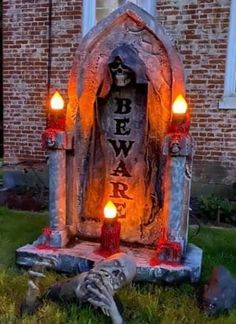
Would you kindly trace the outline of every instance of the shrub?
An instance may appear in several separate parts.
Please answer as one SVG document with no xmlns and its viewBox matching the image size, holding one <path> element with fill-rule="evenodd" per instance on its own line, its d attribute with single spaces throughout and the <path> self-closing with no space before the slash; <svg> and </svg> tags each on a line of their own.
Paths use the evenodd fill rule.
<svg viewBox="0 0 236 324">
<path fill-rule="evenodd" d="M 208 220 L 215 221 L 229 222 L 228 223 L 236 224 L 236 205 L 232 202 L 230 201 L 226 198 L 222 198 L 215 195 L 212 195 L 207 197 L 203 196 L 200 197 L 200 216 Z"/>
</svg>

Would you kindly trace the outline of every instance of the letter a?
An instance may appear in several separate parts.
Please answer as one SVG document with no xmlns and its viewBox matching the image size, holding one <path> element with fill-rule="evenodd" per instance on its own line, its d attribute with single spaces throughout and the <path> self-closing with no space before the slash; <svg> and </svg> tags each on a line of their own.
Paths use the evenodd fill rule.
<svg viewBox="0 0 236 324">
<path fill-rule="evenodd" d="M 125 161 L 120 160 L 120 161 L 116 169 L 112 171 L 114 172 L 110 174 L 114 176 L 119 176 L 119 175 L 123 177 L 131 177 L 130 173 L 127 171 L 126 166 L 124 162 Z"/>
</svg>

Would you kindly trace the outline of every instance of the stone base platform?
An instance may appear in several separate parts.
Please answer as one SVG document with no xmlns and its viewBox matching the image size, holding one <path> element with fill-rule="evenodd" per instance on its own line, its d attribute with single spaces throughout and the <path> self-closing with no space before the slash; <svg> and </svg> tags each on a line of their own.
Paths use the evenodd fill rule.
<svg viewBox="0 0 236 324">
<path fill-rule="evenodd" d="M 121 247 L 121 252 L 130 253 L 134 255 L 137 265 L 137 274 L 134 281 L 163 282 L 173 283 L 187 280 L 193 283 L 199 280 L 201 272 L 202 254 L 202 250 L 193 244 L 189 244 L 187 248 L 187 252 L 182 264 L 179 266 L 172 266 L 163 264 L 156 266 L 151 266 L 150 261 L 155 255 L 155 251 L 147 248 L 135 248 Z M 61 272 L 72 273 L 78 273 L 90 270 L 95 262 L 102 260 L 102 256 L 96 253 L 99 247 L 99 243 L 88 242 L 84 241 L 77 244 L 73 247 L 56 249 L 55 248 L 39 249 L 33 245 L 28 244 L 16 250 L 16 263 L 20 266 L 30 267 L 34 262 L 40 258 L 42 261 L 45 257 L 52 256 L 58 260 L 54 270 Z"/>
</svg>

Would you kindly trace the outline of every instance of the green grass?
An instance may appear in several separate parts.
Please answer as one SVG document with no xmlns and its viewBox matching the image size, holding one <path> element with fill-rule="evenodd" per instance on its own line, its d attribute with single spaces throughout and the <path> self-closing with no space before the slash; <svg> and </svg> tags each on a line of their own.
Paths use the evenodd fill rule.
<svg viewBox="0 0 236 324">
<path fill-rule="evenodd" d="M 16 248 L 27 243 L 31 242 L 36 239 L 38 235 L 41 230 L 47 223 L 47 214 L 40 214 L 27 212 L 23 212 L 10 210 L 6 208 L 0 208 L 0 270 L 3 266 L 5 268 L 14 265 L 15 253 Z"/>
<path fill-rule="evenodd" d="M 199 284 L 191 285 L 186 283 L 176 287 L 164 286 L 160 286 L 156 284 L 133 284 L 123 289 L 119 292 L 119 296 L 124 306 L 124 316 L 126 323 L 144 324 L 155 323 L 167 324 L 178 323 L 185 324 L 194 323 L 199 324 L 203 323 L 236 324 L 236 311 L 231 312 L 230 316 L 222 316 L 217 319 L 207 319 L 198 308 L 198 298 L 200 294 L 202 285 L 210 273 L 213 267 L 219 265 L 225 265 L 236 277 L 236 230 L 230 229 L 226 230 L 202 228 L 199 234 L 191 239 L 192 242 L 203 248 L 204 252 L 203 270 L 201 279 Z M 35 315 L 22 318 L 19 317 L 19 310 L 20 304 L 24 297 L 27 287 L 27 274 L 24 270 L 16 268 L 14 264 L 15 249 L 24 244 L 33 241 L 38 235 L 47 222 L 47 214 L 40 214 L 23 212 L 11 211 L 7 209 L 0 209 L 0 324 L 10 323 L 31 324 L 37 323 L 48 324 L 60 324 L 64 323 L 71 324 L 96 324 L 109 323 L 108 319 L 104 316 L 88 306 L 80 307 L 76 305 L 68 305 L 60 306 L 54 303 L 45 302 Z M 42 281 L 42 291 L 50 284 L 62 276 L 51 272 L 47 273 L 47 277 Z"/>
</svg>

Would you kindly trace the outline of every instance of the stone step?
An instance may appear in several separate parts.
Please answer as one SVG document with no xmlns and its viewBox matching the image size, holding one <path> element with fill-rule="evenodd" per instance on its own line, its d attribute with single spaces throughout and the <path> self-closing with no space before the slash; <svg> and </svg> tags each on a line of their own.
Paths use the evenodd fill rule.
<svg viewBox="0 0 236 324">
<path fill-rule="evenodd" d="M 57 260 L 57 262 L 54 267 L 56 271 L 68 273 L 78 273 L 88 271 L 93 267 L 94 263 L 99 262 L 105 258 L 98 253 L 100 245 L 99 243 L 83 241 L 69 248 L 53 248 L 47 247 L 43 248 L 28 244 L 16 250 L 16 263 L 21 266 L 28 267 L 32 267 L 35 261 L 41 260 L 42 261 L 52 257 Z M 179 281 L 188 280 L 193 283 L 199 280 L 201 271 L 202 255 L 202 250 L 193 244 L 188 244 L 185 257 L 180 265 L 174 266 L 162 264 L 155 266 L 150 266 L 150 261 L 156 254 L 155 250 L 146 248 L 134 248 L 121 246 L 120 251 L 128 254 L 130 253 L 134 256 L 137 267 L 137 273 L 135 279 L 137 281 L 157 282 L 162 281 L 172 283 Z"/>
</svg>

